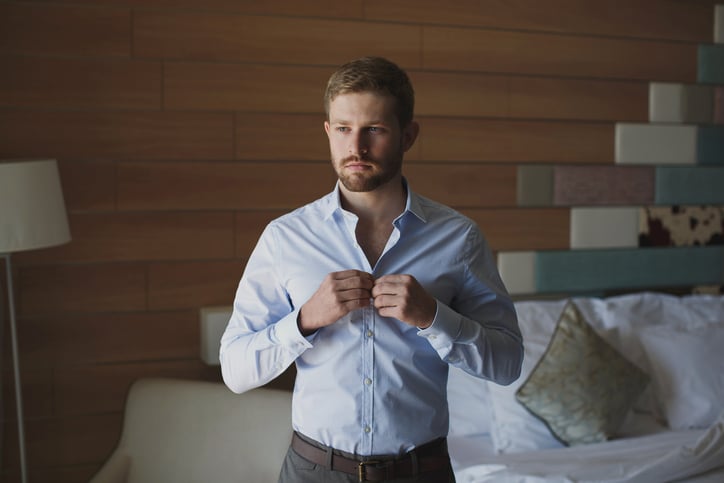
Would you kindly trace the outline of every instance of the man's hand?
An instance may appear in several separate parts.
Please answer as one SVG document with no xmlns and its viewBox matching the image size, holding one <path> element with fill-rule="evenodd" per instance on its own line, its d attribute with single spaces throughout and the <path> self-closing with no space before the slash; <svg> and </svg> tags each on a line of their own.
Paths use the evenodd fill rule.
<svg viewBox="0 0 724 483">
<path fill-rule="evenodd" d="M 371 274 L 356 270 L 345 270 L 347 271 L 334 272 L 327 275 L 318 289 L 306 303 L 301 307 L 298 319 L 298 326 L 303 335 L 308 335 L 320 328 L 330 325 L 348 313 L 356 309 L 370 305 L 370 300 L 372 296 L 371 290 L 375 282 Z"/>
<path fill-rule="evenodd" d="M 374 305 L 382 316 L 395 318 L 415 327 L 426 328 L 432 324 L 437 310 L 436 300 L 425 290 L 413 276 L 393 274 L 382 276 L 375 281 L 372 293 L 374 300 Z"/>
</svg>

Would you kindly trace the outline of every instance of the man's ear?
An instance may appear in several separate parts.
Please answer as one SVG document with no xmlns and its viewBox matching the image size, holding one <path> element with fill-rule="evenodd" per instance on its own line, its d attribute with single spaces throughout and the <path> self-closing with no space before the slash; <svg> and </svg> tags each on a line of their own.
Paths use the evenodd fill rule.
<svg viewBox="0 0 724 483">
<path fill-rule="evenodd" d="M 403 129 L 402 136 L 402 142 L 403 152 L 407 152 L 413 145 L 419 133 L 419 125 L 416 121 L 412 121 Z"/>
<path fill-rule="evenodd" d="M 330 130 L 330 125 L 328 121 L 325 121 L 324 124 L 324 129 L 327 135 L 328 136 L 329 136 Z"/>
</svg>

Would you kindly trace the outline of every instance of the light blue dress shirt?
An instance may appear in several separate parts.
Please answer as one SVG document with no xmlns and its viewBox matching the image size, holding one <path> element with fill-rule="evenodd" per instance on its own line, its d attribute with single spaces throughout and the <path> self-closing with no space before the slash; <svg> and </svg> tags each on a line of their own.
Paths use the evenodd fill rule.
<svg viewBox="0 0 724 483">
<path fill-rule="evenodd" d="M 523 355 L 522 341 L 514 308 L 500 279 L 491 253 L 476 224 L 452 209 L 408 191 L 406 210 L 394 221 L 394 229 L 379 260 L 372 268 L 355 238 L 356 216 L 341 207 L 338 186 L 332 193 L 271 222 L 264 231 L 247 264 L 236 294 L 231 318 L 221 340 L 220 359 L 224 381 L 233 392 L 241 392 L 265 384 L 296 362 L 297 373 L 293 397 L 293 429 L 333 448 L 360 455 L 400 454 L 448 433 L 448 413 L 446 386 L 449 363 L 475 375 L 506 385 L 518 378 Z M 372 306 L 356 310 L 305 338 L 298 329 L 297 318 L 301 306 L 312 296 L 328 273 L 350 269 L 369 272 L 378 277 L 387 274 L 412 274 L 437 301 L 437 311 L 431 327 L 421 330 L 395 319 L 380 316 Z"/>
</svg>

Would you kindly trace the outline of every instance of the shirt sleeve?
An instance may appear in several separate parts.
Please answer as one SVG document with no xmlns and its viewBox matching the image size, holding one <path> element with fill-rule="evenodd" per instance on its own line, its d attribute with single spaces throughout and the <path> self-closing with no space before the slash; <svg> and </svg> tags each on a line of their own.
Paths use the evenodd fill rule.
<svg viewBox="0 0 724 483">
<path fill-rule="evenodd" d="M 509 296 L 497 271 L 492 253 L 476 225 L 469 232 L 465 251 L 462 255 L 465 268 L 465 274 L 460 291 L 450 305 L 437 301 L 437 312 L 430 327 L 420 331 L 419 335 L 426 338 L 442 359 L 472 375 L 504 385 L 510 384 L 519 377 L 523 358 L 523 343 L 513 303 Z"/>
<path fill-rule="evenodd" d="M 293 307 L 279 278 L 275 260 L 279 260 L 274 227 L 269 225 L 262 235 L 249 260 L 236 292 L 231 318 L 221 338 L 220 359 L 223 380 L 232 391 L 239 393 L 265 384 L 284 372 L 303 352 L 312 346 L 310 341 L 301 334 L 297 325 L 298 310 Z"/>
</svg>

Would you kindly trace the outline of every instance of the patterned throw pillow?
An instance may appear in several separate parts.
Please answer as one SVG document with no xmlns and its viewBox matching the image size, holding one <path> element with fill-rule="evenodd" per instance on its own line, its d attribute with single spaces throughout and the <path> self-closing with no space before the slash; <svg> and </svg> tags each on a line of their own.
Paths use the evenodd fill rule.
<svg viewBox="0 0 724 483">
<path fill-rule="evenodd" d="M 545 353 L 527 379 L 516 392 L 516 399 L 548 426 L 554 436 L 566 444 L 573 445 L 604 441 L 611 438 L 622 424 L 630 408 L 649 382 L 649 377 L 643 371 L 623 357 L 590 327 L 574 304 L 569 302 L 563 311 Z"/>
</svg>

